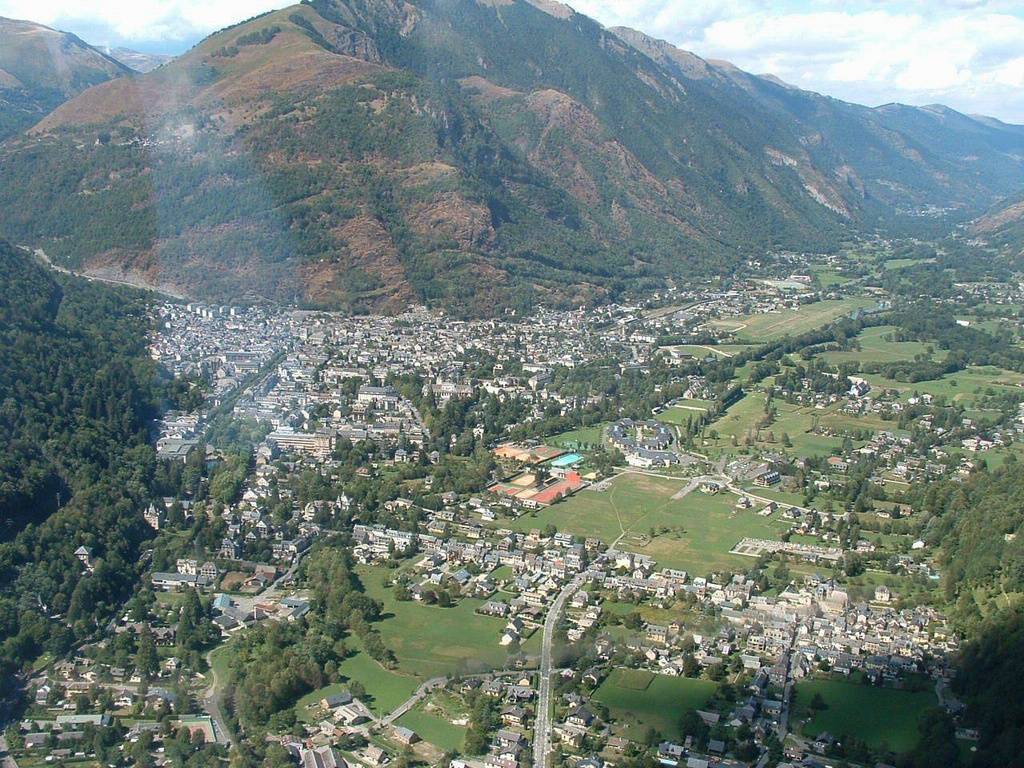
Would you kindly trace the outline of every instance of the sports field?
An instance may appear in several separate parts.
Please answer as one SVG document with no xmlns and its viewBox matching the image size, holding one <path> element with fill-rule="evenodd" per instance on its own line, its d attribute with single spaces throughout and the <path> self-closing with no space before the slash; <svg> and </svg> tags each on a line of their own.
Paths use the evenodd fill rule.
<svg viewBox="0 0 1024 768">
<path fill-rule="evenodd" d="M 501 619 L 478 615 L 475 610 L 484 601 L 468 598 L 460 599 L 455 607 L 445 608 L 409 601 L 396 601 L 392 588 L 383 586 L 392 573 L 384 568 L 364 566 L 356 569 L 368 595 L 384 604 L 384 618 L 374 625 L 380 632 L 386 646 L 394 651 L 399 663 L 399 671 L 424 679 L 438 675 L 460 672 L 471 672 L 505 667 L 509 652 L 498 643 L 505 623 Z M 530 638 L 523 646 L 528 653 L 539 641 Z"/>
<path fill-rule="evenodd" d="M 594 699 L 606 705 L 610 714 L 628 738 L 642 740 L 648 727 L 653 727 L 666 738 L 680 739 L 679 722 L 686 712 L 704 707 L 717 689 L 717 685 L 712 681 L 656 675 L 647 671 L 616 668 L 594 693 Z"/>
<path fill-rule="evenodd" d="M 781 521 L 762 517 L 751 511 L 737 511 L 734 507 L 737 497 L 727 492 L 713 497 L 696 491 L 681 499 L 671 498 L 687 485 L 687 481 L 629 473 L 617 477 L 606 491 L 587 489 L 566 500 L 536 513 L 524 515 L 511 524 L 514 529 L 524 531 L 552 524 L 558 529 L 583 537 L 596 537 L 608 544 L 618 541 L 620 547 L 654 557 L 661 566 L 684 569 L 702 575 L 714 570 L 745 564 L 745 558 L 729 553 L 734 545 L 744 537 L 776 539 L 789 527 Z"/>
<path fill-rule="evenodd" d="M 584 427 L 559 434 L 545 440 L 549 445 L 572 450 L 583 450 L 601 447 L 604 442 L 604 436 L 608 423 L 604 423 L 593 426 Z"/>
<path fill-rule="evenodd" d="M 875 748 L 886 746 L 896 752 L 906 752 L 916 744 L 918 737 L 918 723 L 926 710 L 937 705 L 937 698 L 932 691 L 915 692 L 877 687 L 835 680 L 807 680 L 797 684 L 797 701 L 795 715 L 803 719 L 810 714 L 808 707 L 814 695 L 819 693 L 828 707 L 802 726 L 803 735 L 813 737 L 824 731 L 839 737 L 853 735 Z"/>
<path fill-rule="evenodd" d="M 790 310 L 718 321 L 713 322 L 716 326 L 733 331 L 739 341 L 764 342 L 776 340 L 787 336 L 794 336 L 826 325 L 845 315 L 849 315 L 856 310 L 874 306 L 875 302 L 865 298 L 851 298 L 818 302 Z"/>
</svg>

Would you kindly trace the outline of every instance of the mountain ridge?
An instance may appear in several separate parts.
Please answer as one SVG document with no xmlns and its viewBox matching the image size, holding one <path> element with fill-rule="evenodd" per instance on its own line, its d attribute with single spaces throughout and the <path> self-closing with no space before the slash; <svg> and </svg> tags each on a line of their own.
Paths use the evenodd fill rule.
<svg viewBox="0 0 1024 768">
<path fill-rule="evenodd" d="M 0 128 L 0 140 L 29 127 L 65 100 L 82 92 L 93 85 L 133 73 L 128 67 L 72 34 L 31 22 L 0 17 Z"/>
<path fill-rule="evenodd" d="M 915 232 L 934 225 L 929 216 L 968 219 L 1024 185 L 1024 128 L 978 121 L 954 111 L 852 105 L 704 59 L 634 30 L 607 28 L 562 6 L 526 0 L 314 0 L 257 17 L 211 35 L 186 54 L 148 74 L 104 83 L 58 107 L 30 131 L 0 149 L 0 170 L 26 182 L 17 192 L 0 193 L 0 229 L 79 268 L 120 269 L 204 298 L 232 296 L 358 310 L 397 310 L 410 301 L 441 303 L 475 312 L 529 304 L 599 301 L 673 277 L 729 273 L 768 250 L 825 250 L 856 234 Z M 60 157 L 65 191 L 45 181 Z M 68 148 L 92 140 L 83 159 Z M 236 198 L 236 210 L 224 210 L 223 196 Z"/>
</svg>

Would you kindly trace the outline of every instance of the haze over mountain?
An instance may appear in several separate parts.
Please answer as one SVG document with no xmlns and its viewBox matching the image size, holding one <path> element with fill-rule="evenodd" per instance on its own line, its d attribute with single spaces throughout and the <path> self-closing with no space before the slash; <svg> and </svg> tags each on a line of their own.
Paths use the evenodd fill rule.
<svg viewBox="0 0 1024 768">
<path fill-rule="evenodd" d="M 105 50 L 108 55 L 135 71 L 141 73 L 147 73 L 171 61 L 174 57 L 167 54 L 152 54 L 121 47 L 109 48 Z"/>
<path fill-rule="evenodd" d="M 131 73 L 128 67 L 85 43 L 76 36 L 37 24 L 0 17 L 0 140 L 31 126 L 62 102 L 94 85 Z"/>
<path fill-rule="evenodd" d="M 394 310 L 418 300 L 474 312 L 536 302 L 577 303 L 691 274 L 732 271 L 748 257 L 777 249 L 821 250 L 852 234 L 934 232 L 941 220 L 966 221 L 1024 186 L 1024 128 L 936 107 L 861 108 L 684 52 L 631 29 L 610 29 L 549 0 L 316 0 L 259 17 L 213 35 L 185 55 L 146 75 L 107 81 L 72 99 L 0 150 L 0 173 L 11 182 L 0 191 L 0 232 L 80 269 L 131 275 L 209 300 L 267 299 L 358 310 Z"/>
</svg>

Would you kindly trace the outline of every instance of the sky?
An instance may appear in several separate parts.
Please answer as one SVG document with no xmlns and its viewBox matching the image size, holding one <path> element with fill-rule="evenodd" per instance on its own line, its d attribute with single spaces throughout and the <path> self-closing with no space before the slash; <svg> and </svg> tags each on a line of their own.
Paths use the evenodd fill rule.
<svg viewBox="0 0 1024 768">
<path fill-rule="evenodd" d="M 771 74 L 800 87 L 871 106 L 895 101 L 918 105 L 942 103 L 968 113 L 989 115 L 1024 125 L 1024 0 L 570 0 L 570 5 L 606 25 L 628 25 L 706 58 L 725 59 L 755 74 Z M 181 53 L 211 31 L 289 2 L 283 0 L 0 0 L 0 16 L 28 19 L 76 33 L 94 45 L 124 46 L 151 53 Z"/>
</svg>

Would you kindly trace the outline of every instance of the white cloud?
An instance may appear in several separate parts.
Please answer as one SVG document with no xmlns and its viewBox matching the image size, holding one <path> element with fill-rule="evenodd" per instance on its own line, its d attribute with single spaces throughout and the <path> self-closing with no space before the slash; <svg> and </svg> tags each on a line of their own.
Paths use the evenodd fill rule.
<svg viewBox="0 0 1024 768">
<path fill-rule="evenodd" d="M 98 44 L 165 41 L 171 49 L 178 43 L 188 41 L 264 11 L 289 5 L 289 0 L 100 0 L 93 2 L 78 0 L 0 0 L 0 15 L 31 20 L 75 32 L 87 30 L 92 33 L 90 41 Z M 110 39 L 98 40 L 94 36 L 105 32 Z"/>
<path fill-rule="evenodd" d="M 942 102 L 964 111 L 992 114 L 1006 120 L 1024 123 L 1024 18 L 1019 0 L 905 0 L 901 3 L 840 0 L 732 0 L 687 2 L 680 0 L 569 0 L 577 9 L 605 23 L 631 25 L 705 57 L 726 59 L 751 72 L 774 74 L 798 86 L 871 105 L 897 100 L 914 104 Z"/>
</svg>

